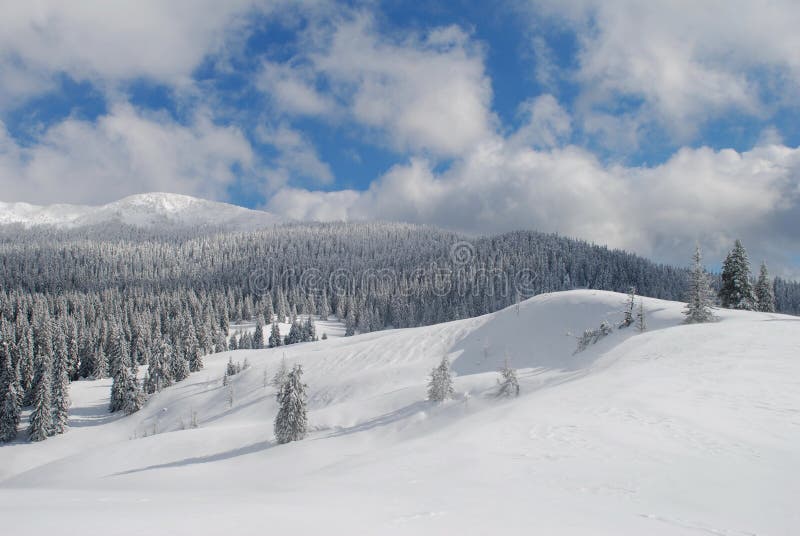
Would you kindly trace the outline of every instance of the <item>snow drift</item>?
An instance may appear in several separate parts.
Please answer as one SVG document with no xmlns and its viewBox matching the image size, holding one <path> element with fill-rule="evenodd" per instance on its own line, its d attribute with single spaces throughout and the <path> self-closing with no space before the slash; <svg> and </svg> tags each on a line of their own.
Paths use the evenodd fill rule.
<svg viewBox="0 0 800 536">
<path fill-rule="evenodd" d="M 57 529 L 88 534 L 259 534 L 289 532 L 300 534 L 726 534 L 793 534 L 800 525 L 796 499 L 800 494 L 800 319 L 774 314 L 718 310 L 718 323 L 681 325 L 683 304 L 644 298 L 649 330 L 618 329 L 577 355 L 575 335 L 604 321 L 619 322 L 626 296 L 603 291 L 575 291 L 541 295 L 491 315 L 427 327 L 388 331 L 267 350 L 243 350 L 206 357 L 206 369 L 152 397 L 139 413 L 122 418 L 106 414 L 109 380 L 73 383 L 69 433 L 35 444 L 19 442 L 0 448 L 0 508 L 8 534 L 45 534 Z M 289 365 L 302 362 L 309 393 L 310 436 L 302 442 L 276 446 L 272 432 L 276 390 L 267 382 L 284 356 Z M 425 401 L 426 377 L 446 353 L 456 374 L 456 398 L 438 406 Z M 496 378 L 505 358 L 520 371 L 521 396 L 509 399 L 495 399 Z M 233 405 L 221 380 L 229 357 L 251 366 L 232 378 Z M 189 426 L 194 413 L 199 427 Z"/>
</svg>

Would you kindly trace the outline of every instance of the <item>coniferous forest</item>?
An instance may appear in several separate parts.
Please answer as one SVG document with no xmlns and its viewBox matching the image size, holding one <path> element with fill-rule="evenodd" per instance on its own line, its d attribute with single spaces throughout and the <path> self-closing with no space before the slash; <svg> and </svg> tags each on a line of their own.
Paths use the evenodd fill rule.
<svg viewBox="0 0 800 536">
<path fill-rule="evenodd" d="M 18 420 L 20 406 L 33 406 L 37 416 L 28 432 L 31 439 L 41 439 L 63 428 L 63 408 L 69 406 L 66 381 L 87 378 L 114 377 L 110 411 L 134 412 L 142 405 L 143 397 L 202 368 L 202 356 L 227 349 L 230 324 L 259 318 L 259 328 L 278 318 L 294 323 L 299 315 L 336 316 L 346 324 L 346 334 L 431 324 L 489 313 L 539 293 L 577 288 L 590 288 L 624 292 L 633 287 L 641 295 L 672 300 L 684 300 L 689 279 L 687 269 L 657 264 L 632 254 L 562 237 L 531 232 L 514 232 L 492 237 L 470 238 L 438 229 L 405 224 L 367 223 L 363 224 L 289 224 L 253 232 L 205 231 L 201 234 L 187 230 L 150 231 L 121 226 L 74 229 L 3 227 L 0 231 L 0 335 L 5 388 L 16 391 L 6 421 Z M 800 314 L 800 284 L 776 279 L 772 285 L 778 312 Z M 263 347 L 269 333 L 246 339 L 252 347 Z M 149 365 L 148 377 L 140 384 L 136 377 L 140 365 Z"/>
</svg>

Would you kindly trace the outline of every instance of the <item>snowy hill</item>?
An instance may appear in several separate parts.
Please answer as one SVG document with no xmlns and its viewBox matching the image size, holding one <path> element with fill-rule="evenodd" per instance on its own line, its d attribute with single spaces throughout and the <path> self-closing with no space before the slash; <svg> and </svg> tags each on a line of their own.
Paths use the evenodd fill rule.
<svg viewBox="0 0 800 536">
<path fill-rule="evenodd" d="M 27 227 L 39 225 L 50 225 L 62 228 L 69 228 L 110 223 L 119 223 L 141 227 L 174 226 L 222 226 L 240 230 L 253 229 L 278 223 L 278 218 L 270 213 L 248 209 L 233 205 L 205 200 L 183 195 L 164 193 L 146 193 L 127 197 L 115 202 L 100 206 L 90 206 L 58 204 L 47 206 L 38 206 L 25 203 L 0 203 L 0 224 L 21 224 Z"/>
<path fill-rule="evenodd" d="M 800 319 L 776 314 L 718 311 L 720 322 L 687 326 L 681 324 L 683 304 L 644 298 L 649 331 L 617 330 L 577 355 L 574 334 L 620 319 L 625 295 L 597 290 L 543 294 L 497 313 L 433 326 L 380 332 L 267 350 L 244 350 L 207 357 L 204 370 L 154 396 L 138 414 L 121 418 L 106 414 L 109 380 L 74 382 L 70 431 L 37 444 L 19 442 L 0 448 L 0 514 L 8 534 L 48 534 L 56 530 L 94 534 L 396 534 L 787 535 L 796 533 L 800 523 L 796 501 L 800 484 Z M 311 434 L 305 441 L 276 446 L 271 428 L 276 409 L 274 388 L 263 383 L 277 368 L 284 354 L 289 364 L 302 363 L 309 392 Z M 457 375 L 455 399 L 438 406 L 425 401 L 426 376 L 446 353 Z M 513 399 L 495 399 L 496 371 L 506 356 L 520 372 L 521 396 Z M 230 408 L 221 379 L 229 357 L 252 366 L 233 378 L 234 402 Z M 195 411 L 199 428 L 187 427 Z"/>
</svg>

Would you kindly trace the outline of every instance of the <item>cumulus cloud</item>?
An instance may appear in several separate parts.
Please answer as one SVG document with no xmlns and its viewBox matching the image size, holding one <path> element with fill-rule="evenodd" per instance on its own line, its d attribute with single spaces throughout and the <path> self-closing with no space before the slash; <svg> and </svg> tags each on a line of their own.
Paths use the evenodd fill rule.
<svg viewBox="0 0 800 536">
<path fill-rule="evenodd" d="M 23 146 L 10 137 L 0 121 L 0 184 L 4 200 L 15 200 L 39 203 L 100 203 L 109 202 L 130 194 L 151 191 L 168 191 L 210 198 L 226 198 L 226 188 L 236 180 L 235 167 L 247 171 L 253 166 L 254 158 L 250 144 L 238 128 L 216 126 L 205 113 L 198 112 L 189 125 L 178 124 L 164 115 L 148 115 L 124 103 L 112 105 L 110 112 L 93 122 L 71 118 L 50 127 L 32 144 Z"/>
<path fill-rule="evenodd" d="M 787 253 L 800 250 L 800 237 L 792 226 L 771 225 L 775 218 L 800 213 L 800 150 L 778 145 L 766 145 L 741 153 L 731 150 L 683 149 L 662 165 L 651 167 L 628 167 L 603 164 L 585 150 L 572 146 L 542 150 L 495 139 L 438 175 L 428 161 L 416 159 L 390 170 L 363 192 L 346 192 L 341 195 L 295 189 L 280 191 L 268 208 L 279 213 L 290 207 L 291 215 L 302 219 L 368 220 L 381 219 L 427 223 L 479 234 L 525 228 L 568 235 L 632 250 L 664 261 L 684 263 L 694 241 L 699 239 L 708 250 L 709 258 L 720 257 L 737 236 L 748 243 L 755 258 L 769 258 L 786 269 L 792 262 Z"/>
<path fill-rule="evenodd" d="M 65 73 L 74 78 L 106 84 L 142 77 L 177 86 L 191 83 L 190 75 L 206 55 L 220 49 L 228 36 L 234 35 L 244 27 L 247 15 L 255 9 L 267 10 L 272 2 L 249 0 L 181 0 L 166 2 L 158 0 L 140 0 L 63 2 L 56 0 L 43 0 L 32 2 L 5 2 L 0 20 L 0 73 L 3 77 L 3 89 L 0 95 L 6 101 L 23 98 L 51 88 L 53 74 Z"/>
<path fill-rule="evenodd" d="M 578 67 L 575 75 L 582 88 L 581 103 L 583 114 L 590 118 L 599 134 L 614 134 L 615 130 L 604 131 L 604 125 L 615 126 L 610 122 L 596 119 L 593 115 L 615 109 L 620 98 L 629 99 L 629 104 L 642 100 L 637 109 L 640 119 L 654 121 L 668 128 L 678 140 L 689 140 L 704 121 L 732 111 L 758 116 L 769 115 L 770 104 L 762 98 L 764 93 L 785 94 L 796 100 L 800 83 L 800 57 L 796 52 L 800 47 L 800 4 L 793 0 L 776 0 L 768 3 L 733 0 L 721 2 L 677 2 L 670 0 L 655 0 L 644 2 L 633 0 L 529 0 L 534 18 L 553 16 L 575 31 L 579 45 Z"/>
<path fill-rule="evenodd" d="M 276 112 L 312 116 L 326 116 L 332 114 L 336 109 L 336 103 L 330 96 L 317 91 L 315 84 L 316 74 L 307 66 L 297 66 L 268 61 L 264 61 L 256 85 L 274 101 Z"/>
<path fill-rule="evenodd" d="M 490 79 L 485 75 L 482 51 L 461 28 L 454 26 L 438 27 L 422 33 L 406 33 L 400 39 L 378 33 L 371 15 L 358 13 L 340 17 L 334 24 L 314 29 L 310 47 L 291 62 L 283 64 L 266 63 L 260 79 L 260 87 L 286 111 L 304 115 L 324 115 L 336 112 L 364 128 L 371 141 L 382 143 L 398 151 L 422 152 L 435 157 L 451 157 L 461 155 L 492 133 L 495 128 L 495 119 L 490 110 L 492 94 Z M 329 86 L 331 98 L 324 97 L 313 87 L 316 79 L 322 79 Z"/>
<path fill-rule="evenodd" d="M 312 143 L 300 132 L 285 125 L 274 128 L 261 127 L 257 132 L 261 141 L 270 145 L 279 153 L 274 160 L 274 168 L 266 173 L 271 179 L 269 187 L 283 186 L 291 177 L 298 178 L 306 178 L 318 184 L 329 184 L 334 180 L 334 176 L 330 168 L 325 162 L 321 161 Z"/>
</svg>

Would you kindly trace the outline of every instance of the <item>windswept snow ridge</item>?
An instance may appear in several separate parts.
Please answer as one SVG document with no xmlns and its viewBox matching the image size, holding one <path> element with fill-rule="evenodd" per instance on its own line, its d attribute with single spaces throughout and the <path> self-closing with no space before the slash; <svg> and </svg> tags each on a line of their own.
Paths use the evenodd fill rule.
<svg viewBox="0 0 800 536">
<path fill-rule="evenodd" d="M 109 380 L 74 382 L 69 432 L 37 444 L 19 442 L 0 448 L 0 514 L 8 534 L 45 534 L 66 525 L 85 535 L 128 534 L 353 534 L 740 535 L 791 535 L 800 525 L 796 503 L 800 486 L 800 318 L 772 314 L 717 310 L 718 323 L 682 325 L 683 304 L 643 298 L 649 330 L 619 329 L 575 355 L 575 336 L 585 329 L 621 320 L 626 295 L 599 291 L 572 291 L 541 295 L 497 313 L 433 326 L 387 331 L 266 350 L 243 350 L 206 357 L 206 369 L 152 397 L 139 413 L 121 418 L 106 414 Z M 289 365 L 302 363 L 309 394 L 310 435 L 304 441 L 276 446 L 271 427 L 276 412 L 275 389 L 265 384 L 284 356 Z M 454 399 L 439 405 L 425 401 L 426 377 L 446 353 L 456 376 Z M 517 398 L 495 399 L 497 372 L 506 358 L 518 371 L 522 394 Z M 229 357 L 252 365 L 231 380 L 235 403 L 229 407 L 221 378 Z M 197 413 L 198 428 L 189 427 L 191 413 Z"/>
<path fill-rule="evenodd" d="M 109 223 L 119 223 L 147 228 L 161 226 L 222 226 L 239 230 L 253 229 L 274 224 L 279 221 L 277 217 L 267 212 L 252 210 L 233 205 L 200 199 L 184 195 L 164 193 L 149 193 L 130 196 L 115 202 L 100 206 L 88 206 L 59 204 L 47 206 L 38 206 L 25 203 L 0 203 L 0 224 L 20 224 L 26 227 L 41 225 L 48 225 L 63 228 L 72 228 Z"/>
</svg>

